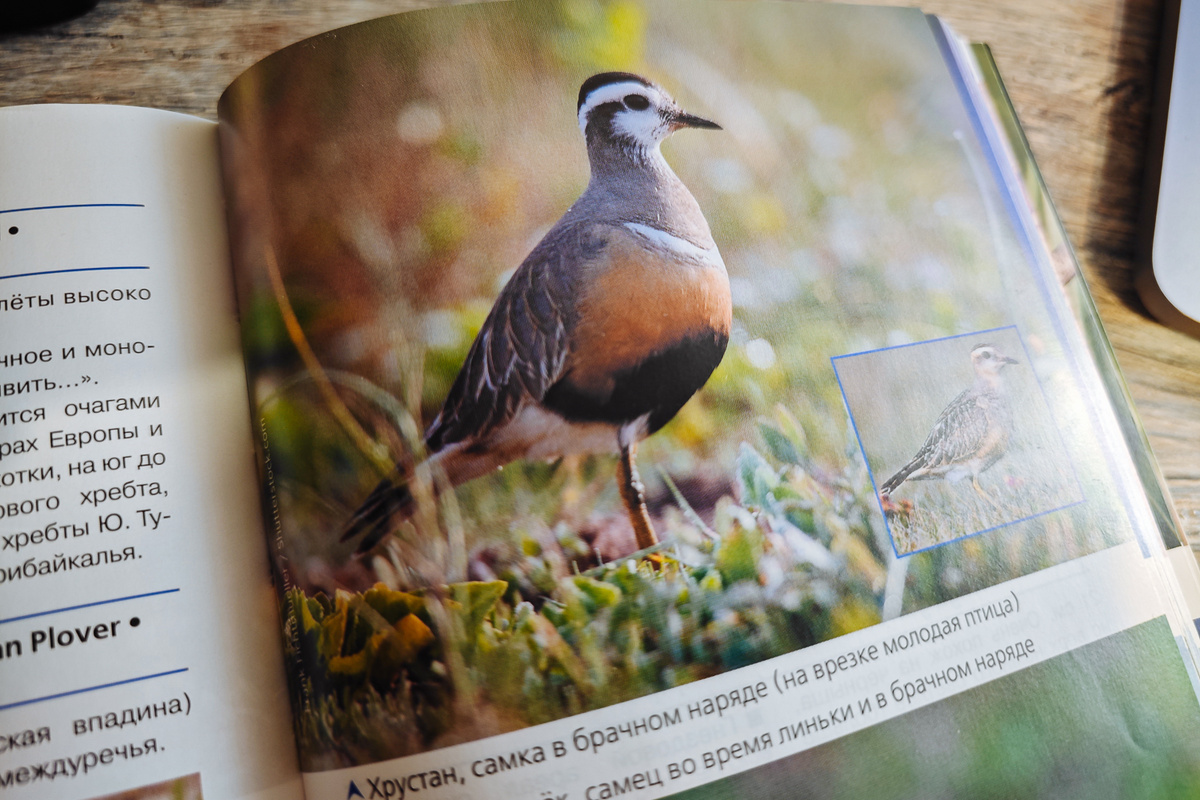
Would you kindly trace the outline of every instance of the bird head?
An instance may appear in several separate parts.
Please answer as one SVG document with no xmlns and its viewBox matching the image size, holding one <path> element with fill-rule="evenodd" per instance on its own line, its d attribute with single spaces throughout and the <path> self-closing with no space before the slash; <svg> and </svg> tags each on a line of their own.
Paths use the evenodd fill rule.
<svg viewBox="0 0 1200 800">
<path fill-rule="evenodd" d="M 1020 363 L 1018 361 L 1004 354 L 996 346 L 989 344 L 979 344 L 974 347 L 970 354 L 973 366 L 977 375 L 988 376 L 996 376 L 1007 365 Z"/>
<path fill-rule="evenodd" d="M 684 111 L 665 90 L 645 78 L 631 73 L 609 72 L 595 75 L 586 80 L 581 87 L 578 99 L 578 122 L 590 149 L 595 146 L 614 145 L 634 155 L 653 153 L 665 138 L 675 131 L 687 127 L 721 130 L 718 124 Z"/>
</svg>

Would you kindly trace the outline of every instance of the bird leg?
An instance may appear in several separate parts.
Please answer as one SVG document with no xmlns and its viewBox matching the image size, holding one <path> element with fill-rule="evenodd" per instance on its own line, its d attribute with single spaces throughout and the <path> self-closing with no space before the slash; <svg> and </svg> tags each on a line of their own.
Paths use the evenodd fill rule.
<svg viewBox="0 0 1200 800">
<path fill-rule="evenodd" d="M 645 503 L 644 490 L 634 460 L 636 452 L 636 442 L 621 445 L 618 469 L 618 486 L 632 523 L 639 550 L 644 550 L 658 543 Z"/>
<path fill-rule="evenodd" d="M 994 499 L 989 496 L 983 489 L 979 483 L 978 477 L 973 475 L 971 481 L 974 489 L 992 508 L 999 512 L 1003 512 L 1001 508 Z"/>
</svg>

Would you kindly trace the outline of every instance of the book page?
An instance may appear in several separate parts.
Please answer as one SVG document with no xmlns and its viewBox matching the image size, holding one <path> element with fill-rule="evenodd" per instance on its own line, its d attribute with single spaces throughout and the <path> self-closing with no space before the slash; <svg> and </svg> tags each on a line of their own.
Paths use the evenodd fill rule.
<svg viewBox="0 0 1200 800">
<path fill-rule="evenodd" d="M 1157 524 L 1185 615 L 1194 622 L 1200 618 L 1200 565 L 1181 532 L 1181 524 L 1143 426 L 1136 413 L 1132 399 L 1103 326 L 1090 291 L 1077 264 L 1061 223 L 988 46 L 960 41 L 944 23 L 938 23 L 963 78 L 964 87 L 978 98 L 975 104 L 992 112 L 981 114 L 980 124 L 990 127 L 999 169 L 1003 172 L 1018 215 L 1024 218 L 1033 248 L 1052 265 L 1055 273 L 1064 286 L 1064 295 L 1096 363 L 1097 374 L 1114 409 L 1113 420 L 1119 424 Z M 1194 655 L 1200 653 L 1200 640 L 1189 629 L 1183 636 Z M 1193 655 L 1193 661 L 1200 664 L 1200 657 Z"/>
<path fill-rule="evenodd" d="M 0 109 L 0 631 L 0 786 L 5 797 L 67 800 L 129 792 L 121 797 L 294 798 L 300 796 L 261 521 L 223 220 L 214 124 L 181 115 L 135 108 L 49 106 Z"/>
<path fill-rule="evenodd" d="M 306 790 L 316 797 L 422 798 L 922 797 L 1151 795 L 1158 784 L 1200 793 L 1195 673 L 1179 642 L 1189 627 L 1163 565 L 1163 542 L 1111 403 L 1050 263 L 1032 245 L 974 105 L 920 11 L 796 3 L 545 0 L 420 11 L 353 26 L 276 53 L 233 83 L 219 106 L 233 256 L 263 477 L 272 499 L 272 542 Z"/>
</svg>

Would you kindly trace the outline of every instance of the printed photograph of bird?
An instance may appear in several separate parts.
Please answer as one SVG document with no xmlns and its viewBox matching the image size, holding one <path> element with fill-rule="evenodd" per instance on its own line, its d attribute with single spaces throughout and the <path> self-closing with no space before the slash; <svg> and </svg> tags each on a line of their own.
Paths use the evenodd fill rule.
<svg viewBox="0 0 1200 800">
<path fill-rule="evenodd" d="M 640 550 L 657 543 L 635 461 L 638 443 L 662 428 L 707 381 L 724 356 L 730 333 L 732 308 L 729 278 L 699 203 L 664 159 L 659 145 L 682 128 L 720 130 L 719 124 L 684 111 L 663 88 L 638 74 L 609 72 L 588 77 L 578 92 L 577 115 L 591 170 L 586 190 L 531 251 L 501 291 L 475 339 L 441 409 L 424 434 L 428 462 L 454 487 L 518 460 L 551 460 L 578 454 L 616 454 L 618 488 Z M 365 500 L 342 530 L 343 541 L 361 537 L 356 551 L 365 554 L 414 511 L 410 467 L 399 466 Z"/>
<path fill-rule="evenodd" d="M 626 702 L 789 653 L 1132 540 L 1120 483 L 1089 418 L 1090 388 L 1079 377 L 1051 295 L 1024 289 L 1031 273 L 1019 233 L 993 202 L 1005 189 L 973 162 L 980 143 L 956 109 L 962 98 L 921 12 L 819 4 L 556 1 L 472 4 L 369 22 L 280 51 L 222 99 L 222 159 L 230 181 L 230 238 L 271 556 L 291 677 L 311 698 L 296 714 L 306 771 L 349 768 L 484 739 Z M 883 481 L 911 463 L 950 402 L 978 382 L 976 405 L 1009 395 L 1008 441 L 915 463 L 881 496 Z M 938 425 L 972 431 L 962 407 Z M 974 363 L 971 349 L 989 342 L 995 364 Z"/>
<path fill-rule="evenodd" d="M 1013 432 L 1014 420 L 1003 373 L 1005 367 L 1020 362 L 1002 353 L 994 344 L 977 344 L 969 353 L 975 376 L 974 382 L 951 401 L 936 419 L 924 443 L 913 458 L 883 483 L 879 493 L 886 502 L 905 481 L 942 479 L 954 484 L 968 477 L 976 493 L 992 507 L 997 505 L 978 482 L 979 475 L 997 463 L 1007 452 Z"/>
</svg>

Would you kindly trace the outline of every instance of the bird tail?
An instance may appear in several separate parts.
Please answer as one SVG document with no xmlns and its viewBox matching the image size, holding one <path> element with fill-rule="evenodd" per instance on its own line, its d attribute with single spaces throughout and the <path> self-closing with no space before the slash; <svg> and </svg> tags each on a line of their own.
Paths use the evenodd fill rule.
<svg viewBox="0 0 1200 800">
<path fill-rule="evenodd" d="M 891 494 L 895 489 L 922 466 L 921 459 L 914 459 L 907 464 L 889 478 L 882 486 L 880 490 L 881 494 L 886 496 Z"/>
<path fill-rule="evenodd" d="M 383 479 L 362 503 L 342 529 L 340 540 L 347 541 L 359 535 L 364 535 L 355 551 L 360 555 L 366 553 L 382 540 L 398 523 L 412 516 L 416 509 L 416 503 L 410 487 L 418 468 L 398 468 L 397 472 Z M 478 454 L 457 445 L 450 445 L 430 455 L 423 464 L 445 479 L 432 481 L 431 489 L 435 498 L 448 486 L 455 486 L 490 472 L 503 463 L 492 454 Z"/>
<path fill-rule="evenodd" d="M 382 540 L 391 530 L 394 520 L 408 518 L 414 512 L 414 499 L 406 479 L 398 481 L 391 478 L 385 478 L 375 488 L 355 512 L 342 530 L 340 541 L 347 541 L 359 535 L 364 534 L 355 551 L 359 555 L 366 553 Z"/>
</svg>

